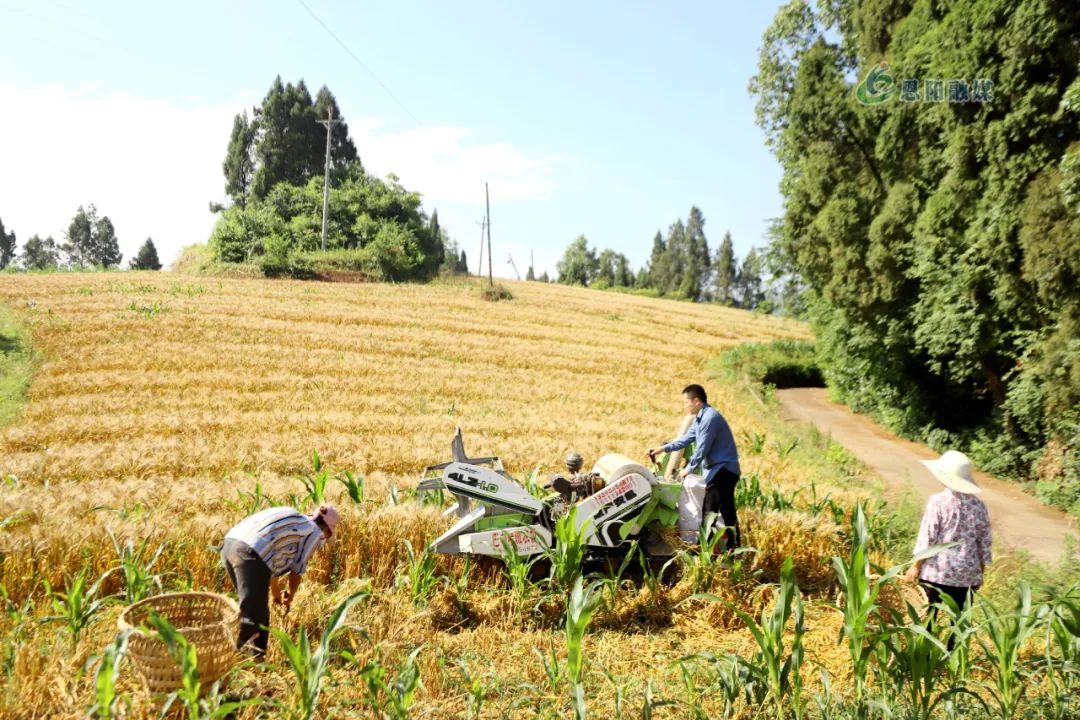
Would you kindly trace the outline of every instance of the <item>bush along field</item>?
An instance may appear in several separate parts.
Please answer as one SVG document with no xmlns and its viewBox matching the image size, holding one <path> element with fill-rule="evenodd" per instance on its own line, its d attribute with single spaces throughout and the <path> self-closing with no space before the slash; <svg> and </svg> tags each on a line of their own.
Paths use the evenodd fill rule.
<svg viewBox="0 0 1080 720">
<path fill-rule="evenodd" d="M 804 326 L 739 311 L 532 283 L 509 283 L 514 299 L 490 304 L 471 285 L 347 285 L 133 274 L 17 276 L 0 286 L 0 298 L 33 346 L 37 368 L 23 405 L 0 433 L 0 618 L 0 716 L 13 718 L 156 717 L 166 703 L 172 717 L 401 718 L 573 717 L 680 718 L 1075 717 L 1076 660 L 1080 644 L 1080 594 L 1070 590 L 1070 566 L 1042 578 L 1013 555 L 994 565 L 973 611 L 962 616 L 944 609 L 931 627 L 896 576 L 909 558 L 919 508 L 885 507 L 852 458 L 818 433 L 790 431 L 739 382 L 706 376 L 709 360 L 742 343 L 806 339 Z M 621 565 L 581 569 L 580 538 L 564 526 L 544 573 L 522 561 L 482 562 L 431 554 L 427 544 L 448 526 L 440 505 L 414 491 L 422 466 L 449 459 L 452 431 L 460 425 L 470 452 L 498 455 L 521 483 L 540 483 L 570 448 L 592 460 L 612 450 L 639 458 L 646 447 L 669 438 L 679 419 L 681 386 L 703 378 L 711 400 L 733 424 L 745 473 L 738 492 L 744 549 L 726 556 L 684 551 L 659 571 L 632 551 Z M 127 605 L 163 591 L 230 591 L 216 551 L 226 530 L 249 513 L 281 503 L 308 510 L 327 500 L 342 510 L 339 538 L 314 558 L 290 612 L 274 609 L 270 650 L 265 664 L 243 663 L 211 688 L 199 678 L 199 653 L 163 622 L 149 629 L 171 642 L 185 684 L 169 699 L 145 691 L 116 620 Z"/>
</svg>

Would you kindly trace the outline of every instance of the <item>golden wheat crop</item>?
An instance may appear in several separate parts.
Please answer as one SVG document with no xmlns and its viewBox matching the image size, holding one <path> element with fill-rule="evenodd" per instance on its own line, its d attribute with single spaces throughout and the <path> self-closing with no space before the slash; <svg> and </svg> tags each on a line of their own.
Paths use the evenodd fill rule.
<svg viewBox="0 0 1080 720">
<path fill-rule="evenodd" d="M 303 626 L 318 630 L 335 604 L 362 584 L 375 592 L 351 617 L 370 639 L 348 636 L 358 656 L 392 665 L 422 644 L 417 716 L 463 717 L 469 705 L 459 660 L 487 687 L 482 717 L 563 715 L 569 698 L 520 687 L 544 688 L 544 668 L 534 651 L 562 653 L 561 607 L 526 607 L 498 589 L 498 571 L 474 567 L 467 588 L 440 591 L 427 608 L 415 606 L 394 580 L 401 575 L 404 539 L 419 549 L 444 527 L 436 510 L 409 502 L 390 507 L 390 495 L 410 489 L 422 465 L 448 459 L 451 434 L 461 425 L 469 452 L 501 455 L 512 475 L 525 478 L 537 465 L 551 470 L 570 447 L 591 459 L 611 450 L 639 458 L 647 446 L 668 438 L 682 408 L 677 393 L 688 382 L 702 381 L 739 436 L 768 432 L 766 413 L 734 389 L 707 378 L 706 362 L 734 343 L 809 335 L 801 324 L 735 310 L 532 283 L 510 283 L 513 301 L 486 303 L 470 282 L 429 285 L 339 284 L 182 277 L 168 274 L 123 273 L 2 276 L 0 300 L 29 330 L 39 363 L 24 410 L 0 434 L 0 519 L 0 574 L 11 609 L 29 599 L 30 617 L 49 615 L 43 580 L 60 589 L 84 565 L 94 578 L 117 565 L 110 536 L 166 545 L 158 566 L 165 587 L 227 589 L 212 547 L 242 515 L 240 493 L 260 488 L 277 498 L 303 490 L 295 476 L 309 468 L 313 449 L 332 467 L 360 471 L 367 479 L 367 503 L 356 508 L 335 485 L 329 494 L 342 505 L 345 522 L 340 540 L 317 557 L 292 613 L 274 621 L 294 635 Z M 676 698 L 684 685 L 672 662 L 689 653 L 746 648 L 750 637 L 722 606 L 675 605 L 691 593 L 682 583 L 650 599 L 647 588 L 627 589 L 598 616 L 588 642 L 590 710 L 612 711 L 620 681 L 629 706 L 639 708 L 647 680 L 658 697 Z M 7 717 L 83 717 L 93 697 L 93 677 L 85 665 L 111 639 L 121 605 L 113 604 L 97 616 L 71 651 L 59 624 L 24 621 L 10 611 L 0 623 L 11 681 L 0 694 L 0 715 Z M 784 557 L 794 553 L 807 586 L 828 597 L 826 556 L 839 551 L 837 535 L 792 512 L 746 514 L 748 539 L 767 550 L 751 562 L 763 581 L 775 581 Z M 339 666 L 320 704 L 322 717 L 367 717 L 356 672 Z M 764 483 L 789 490 L 806 483 L 806 471 L 766 445 L 759 455 L 744 457 L 744 473 L 759 473 Z M 236 691 L 287 704 L 292 685 L 284 668 L 243 670 L 232 681 Z M 812 659 L 835 669 L 837 615 L 821 610 L 806 640 Z M 120 679 L 130 717 L 152 712 L 130 669 Z M 717 592 L 754 613 L 761 607 L 756 590 L 732 586 Z M 440 570 L 453 580 L 463 571 L 459 560 L 440 560 Z M 121 590 L 116 572 L 106 577 L 103 594 Z M 658 717 L 677 716 L 674 708 L 658 708 Z"/>
</svg>

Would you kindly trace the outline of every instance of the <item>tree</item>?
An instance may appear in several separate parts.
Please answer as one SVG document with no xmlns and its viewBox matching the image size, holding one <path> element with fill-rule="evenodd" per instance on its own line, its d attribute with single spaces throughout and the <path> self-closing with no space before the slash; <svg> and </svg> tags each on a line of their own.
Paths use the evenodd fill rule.
<svg viewBox="0 0 1080 720">
<path fill-rule="evenodd" d="M 14 258 L 16 249 L 16 237 L 14 231 L 6 232 L 2 221 L 0 221 L 0 269 L 7 267 Z"/>
<path fill-rule="evenodd" d="M 635 282 L 634 274 L 628 260 L 624 254 L 620 253 L 616 256 L 613 287 L 632 287 Z"/>
<path fill-rule="evenodd" d="M 1041 0 L 984 0 L 935 6 L 891 2 L 814 4 L 793 0 L 780 8 L 765 35 L 752 87 L 759 123 L 782 168 L 783 216 L 776 225 L 769 254 L 794 287 L 805 287 L 819 352 L 832 386 L 852 407 L 887 417 L 900 432 L 924 437 L 928 431 L 970 451 L 985 470 L 1028 476 L 1049 439 L 1063 446 L 1080 444 L 1080 425 L 1061 410 L 1080 397 L 1080 353 L 1074 339 L 1080 316 L 1079 248 L 1080 209 L 1080 17 Z M 893 94 L 864 105 L 869 75 L 885 57 Z M 1066 505 L 1080 501 L 1080 473 L 1067 478 L 1060 473 L 1039 486 L 1055 494 L 1064 486 L 1076 487 Z M 931 90 L 942 90 L 948 103 L 932 101 Z M 956 79 L 932 85 L 934 78 Z"/>
<path fill-rule="evenodd" d="M 664 258 L 664 264 L 666 271 L 665 283 L 656 287 L 665 295 L 674 295 L 679 292 L 682 286 L 688 258 L 687 238 L 684 223 L 679 219 L 669 227 Z"/>
<path fill-rule="evenodd" d="M 714 299 L 719 303 L 726 306 L 733 306 L 735 302 L 735 294 L 738 268 L 730 232 L 726 232 L 720 245 L 717 249 L 716 257 L 713 264 L 714 268 Z"/>
<path fill-rule="evenodd" d="M 667 254 L 667 245 L 658 229 L 654 237 L 646 277 L 647 287 L 653 287 L 662 292 L 667 285 L 669 276 Z"/>
<path fill-rule="evenodd" d="M 469 272 L 468 262 L 465 250 L 461 249 L 459 257 L 457 262 L 456 271 L 460 273 L 466 274 L 470 273 Z"/>
<path fill-rule="evenodd" d="M 679 294 L 692 301 L 699 301 L 707 294 L 708 278 L 710 261 L 708 245 L 704 230 L 705 219 L 699 208 L 692 205 L 685 228 L 685 263 L 678 290 Z"/>
<path fill-rule="evenodd" d="M 739 306 L 745 309 L 755 309 L 766 298 L 763 291 L 762 268 L 762 262 L 755 249 L 751 248 L 745 258 L 739 271 L 737 281 L 739 300 Z"/>
<path fill-rule="evenodd" d="M 595 251 L 588 247 L 588 242 L 585 236 L 581 235 L 567 247 L 562 259 L 557 263 L 558 283 L 587 286 L 597 275 L 599 268 Z"/>
<path fill-rule="evenodd" d="M 43 240 L 36 234 L 28 239 L 23 246 L 23 250 L 20 259 L 21 266 L 28 270 L 42 270 L 55 269 L 59 263 L 59 249 L 54 239 L 50 236 Z"/>
<path fill-rule="evenodd" d="M 140 248 L 135 258 L 130 261 L 130 268 L 133 270 L 151 270 L 156 271 L 161 270 L 162 264 L 160 263 L 157 251 L 152 239 L 148 237 L 144 243 Z"/>
<path fill-rule="evenodd" d="M 615 285 L 616 264 L 617 253 L 610 249 L 604 249 L 599 255 L 597 262 L 597 271 L 593 282 L 600 283 L 604 287 L 611 287 Z"/>
<path fill-rule="evenodd" d="M 255 167 L 255 144 L 258 128 L 256 123 L 249 120 L 246 110 L 235 116 L 226 157 L 222 165 L 226 182 L 226 194 L 240 207 L 244 206 L 250 193 Z"/>
<path fill-rule="evenodd" d="M 97 266 L 108 267 L 118 265 L 122 259 L 114 227 L 107 215 L 99 217 L 96 207 L 92 204 L 86 209 L 79 207 L 69 226 L 66 236 L 66 241 L 61 247 L 68 265 L 79 268 Z"/>
<path fill-rule="evenodd" d="M 536 279 L 533 266 L 531 264 L 528 268 L 526 276 L 526 281 L 535 281 Z"/>
<path fill-rule="evenodd" d="M 551 281 L 548 274 L 546 270 L 545 270 L 540 277 L 540 282 L 546 283 L 550 283 Z"/>
</svg>

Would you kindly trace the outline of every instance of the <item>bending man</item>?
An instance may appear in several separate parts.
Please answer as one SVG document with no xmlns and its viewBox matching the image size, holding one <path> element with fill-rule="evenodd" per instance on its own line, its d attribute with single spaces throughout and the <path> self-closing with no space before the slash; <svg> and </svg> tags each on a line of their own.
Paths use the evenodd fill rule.
<svg viewBox="0 0 1080 720">
<path fill-rule="evenodd" d="M 339 519 L 339 513 L 330 505 L 322 505 L 313 515 L 305 515 L 290 507 L 272 507 L 245 518 L 226 534 L 221 556 L 226 571 L 238 594 L 241 617 L 237 648 L 242 650 L 253 639 L 253 653 L 258 659 L 266 655 L 270 620 L 269 597 L 289 608 L 311 556 L 328 539 L 332 538 Z M 288 574 L 288 593 L 283 597 L 278 578 Z"/>
<path fill-rule="evenodd" d="M 695 442 L 695 448 L 686 466 L 679 475 L 683 480 L 692 469 L 700 467 L 704 471 L 706 487 L 702 513 L 703 521 L 712 513 L 718 512 L 728 530 L 727 549 L 733 549 L 739 546 L 740 540 L 734 493 L 741 473 L 732 431 L 723 416 L 714 408 L 708 404 L 706 392 L 700 385 L 692 384 L 682 390 L 686 413 L 694 416 L 694 421 L 686 434 L 678 439 L 648 450 L 650 458 L 660 453 L 678 451 Z"/>
</svg>

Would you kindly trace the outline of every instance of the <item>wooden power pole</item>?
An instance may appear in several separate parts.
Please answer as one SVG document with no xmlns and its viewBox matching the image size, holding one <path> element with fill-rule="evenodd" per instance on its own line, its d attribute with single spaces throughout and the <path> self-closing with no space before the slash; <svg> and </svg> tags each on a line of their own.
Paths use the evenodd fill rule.
<svg viewBox="0 0 1080 720">
<path fill-rule="evenodd" d="M 334 126 L 342 121 L 333 117 L 333 106 L 328 111 L 328 116 L 326 120 L 319 120 L 318 123 L 326 125 L 327 129 L 327 135 L 325 161 L 324 191 L 323 206 L 321 250 L 326 252 L 327 239 L 328 217 L 328 202 L 330 179 L 330 167 L 332 130 Z"/>
<path fill-rule="evenodd" d="M 487 243 L 489 274 L 489 286 L 493 287 L 493 275 L 491 257 L 492 257 L 491 240 L 491 235 L 490 230 L 491 226 L 490 215 L 490 204 L 487 181 L 485 183 L 486 220 Z"/>
</svg>

